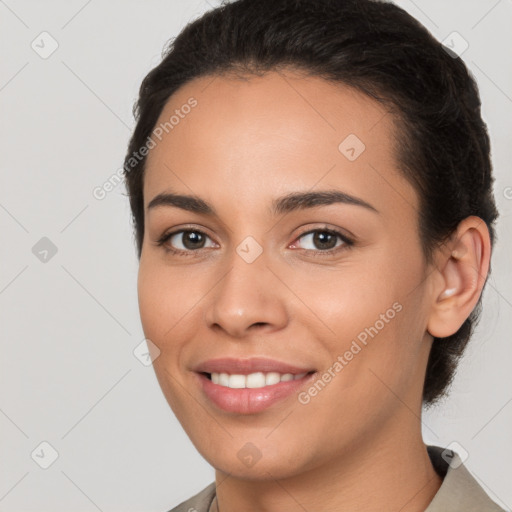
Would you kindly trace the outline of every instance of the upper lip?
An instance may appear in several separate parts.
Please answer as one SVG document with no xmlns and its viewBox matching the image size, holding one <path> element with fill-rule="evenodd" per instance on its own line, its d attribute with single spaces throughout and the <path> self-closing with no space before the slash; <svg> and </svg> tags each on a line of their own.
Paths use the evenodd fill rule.
<svg viewBox="0 0 512 512">
<path fill-rule="evenodd" d="M 243 359 L 228 357 L 207 360 L 197 365 L 194 370 L 200 373 L 213 373 L 248 374 L 258 372 L 272 372 L 297 374 L 310 372 L 315 370 L 311 368 L 301 367 L 273 359 L 261 357 L 256 357 Z"/>
</svg>

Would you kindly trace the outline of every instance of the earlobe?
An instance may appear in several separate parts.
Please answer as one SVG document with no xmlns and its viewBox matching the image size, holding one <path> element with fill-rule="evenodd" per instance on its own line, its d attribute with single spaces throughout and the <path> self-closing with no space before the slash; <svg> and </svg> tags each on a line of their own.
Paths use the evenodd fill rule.
<svg viewBox="0 0 512 512">
<path fill-rule="evenodd" d="M 489 232 L 485 223 L 482 219 L 473 216 L 465 219 L 460 223 L 451 241 L 446 244 L 450 253 L 439 253 L 438 268 L 438 288 L 434 292 L 430 315 L 427 325 L 427 330 L 432 336 L 440 338 L 447 337 L 455 333 L 471 313 L 476 305 L 480 296 L 488 274 L 491 248 Z"/>
</svg>

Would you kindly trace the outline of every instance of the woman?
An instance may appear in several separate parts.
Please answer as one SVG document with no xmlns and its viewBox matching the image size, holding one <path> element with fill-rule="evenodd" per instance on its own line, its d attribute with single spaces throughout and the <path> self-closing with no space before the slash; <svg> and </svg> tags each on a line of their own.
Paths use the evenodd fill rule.
<svg viewBox="0 0 512 512">
<path fill-rule="evenodd" d="M 449 447 L 426 446 L 421 435 L 421 411 L 445 395 L 475 323 L 489 270 L 497 213 L 493 196 L 488 134 L 481 117 L 478 90 L 461 59 L 437 42 L 420 24 L 394 4 L 372 1 L 238 0 L 210 11 L 186 27 L 170 45 L 161 63 L 144 78 L 135 112 L 137 120 L 124 165 L 140 262 L 138 293 L 142 325 L 153 354 L 155 372 L 166 399 L 198 451 L 215 469 L 215 482 L 172 511 L 350 510 L 377 511 L 503 510 L 489 498 L 463 464 L 463 455 Z"/>
</svg>

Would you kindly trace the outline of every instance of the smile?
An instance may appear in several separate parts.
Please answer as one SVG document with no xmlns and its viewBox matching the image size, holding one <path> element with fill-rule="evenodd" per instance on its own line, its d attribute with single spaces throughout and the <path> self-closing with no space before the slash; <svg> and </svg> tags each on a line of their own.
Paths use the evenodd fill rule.
<svg viewBox="0 0 512 512">
<path fill-rule="evenodd" d="M 280 382 L 284 382 L 301 379 L 308 373 L 305 372 L 297 374 L 287 373 L 282 374 L 277 372 L 270 372 L 266 373 L 262 372 L 258 372 L 247 374 L 233 374 L 213 372 L 209 375 L 212 382 L 221 386 L 234 389 L 249 388 L 262 388 L 268 386 L 274 385 Z"/>
<path fill-rule="evenodd" d="M 247 374 L 229 374 L 224 372 L 204 373 L 194 373 L 198 386 L 202 391 L 206 400 L 219 411 L 237 414 L 252 414 L 259 413 L 284 402 L 286 398 L 296 395 L 314 379 L 318 372 L 313 371 L 294 374 L 288 373 L 282 374 L 275 372 L 258 372 Z"/>
</svg>

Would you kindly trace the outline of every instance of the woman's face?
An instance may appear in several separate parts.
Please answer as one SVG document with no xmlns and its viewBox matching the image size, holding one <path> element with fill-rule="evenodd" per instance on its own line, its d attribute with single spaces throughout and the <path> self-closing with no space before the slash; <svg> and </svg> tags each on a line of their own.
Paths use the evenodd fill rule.
<svg viewBox="0 0 512 512">
<path fill-rule="evenodd" d="M 319 466 L 357 448 L 386 439 L 403 440 L 410 432 L 419 433 L 419 415 L 425 370 L 432 337 L 425 331 L 433 294 L 421 249 L 418 230 L 418 199 L 413 188 L 399 174 L 395 157 L 392 118 L 379 104 L 354 90 L 316 78 L 301 79 L 291 72 L 241 80 L 227 76 L 203 77 L 188 83 L 169 99 L 155 127 L 154 144 L 148 155 L 144 185 L 145 230 L 138 282 L 139 303 L 144 334 L 160 351 L 153 363 L 164 396 L 199 452 L 217 469 L 246 478 L 285 478 Z M 196 197 L 196 203 L 182 199 L 151 201 L 160 194 Z M 282 199 L 295 194 L 310 194 L 302 199 Z M 225 360 L 208 367 L 209 361 L 230 358 L 232 367 Z M 156 242 L 174 232 L 161 246 Z M 200 371 L 214 374 L 212 381 Z"/>
</svg>

